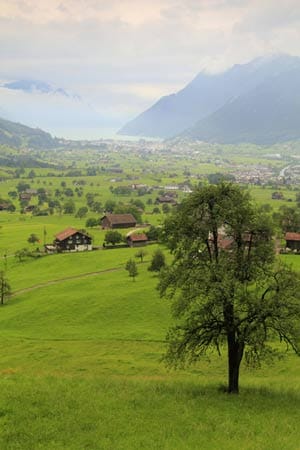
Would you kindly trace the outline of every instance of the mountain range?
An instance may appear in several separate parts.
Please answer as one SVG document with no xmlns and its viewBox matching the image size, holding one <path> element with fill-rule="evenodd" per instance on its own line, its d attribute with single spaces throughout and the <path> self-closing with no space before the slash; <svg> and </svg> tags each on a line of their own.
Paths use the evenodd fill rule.
<svg viewBox="0 0 300 450">
<path fill-rule="evenodd" d="M 246 64 L 234 66 L 225 72 L 217 74 L 200 73 L 190 83 L 177 93 L 161 98 L 150 108 L 128 123 L 120 130 L 119 134 L 127 135 L 169 138 L 177 136 L 209 142 L 230 143 L 252 142 L 259 144 L 271 144 L 277 142 L 300 139 L 300 58 L 287 55 L 279 55 L 271 57 L 259 58 Z"/>
<path fill-rule="evenodd" d="M 87 128 L 87 135 L 89 129 L 98 127 L 101 122 L 99 115 L 93 106 L 85 99 L 79 95 L 68 90 L 41 80 L 27 79 L 19 78 L 21 79 L 7 80 L 0 82 L 0 116 L 10 121 L 23 123 L 30 127 L 36 128 L 37 127 L 48 130 L 54 135 L 59 136 L 72 137 L 72 133 L 77 134 L 75 130 Z"/>
<path fill-rule="evenodd" d="M 43 81 L 30 79 L 19 79 L 21 80 L 16 80 L 2 83 L 1 86 L 6 89 L 25 92 L 26 93 L 31 93 L 54 94 L 61 95 L 66 97 L 80 100 L 80 97 L 78 95 L 69 93 L 64 89 L 59 87 L 55 87 Z"/>
</svg>

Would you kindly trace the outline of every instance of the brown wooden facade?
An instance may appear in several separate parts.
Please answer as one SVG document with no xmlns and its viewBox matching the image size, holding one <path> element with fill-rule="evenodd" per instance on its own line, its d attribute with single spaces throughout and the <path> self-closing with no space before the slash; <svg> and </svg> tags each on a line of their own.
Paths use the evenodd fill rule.
<svg viewBox="0 0 300 450">
<path fill-rule="evenodd" d="M 70 227 L 55 236 L 54 245 L 58 252 L 71 252 L 92 250 L 92 238 L 87 234 L 83 232 Z"/>
<path fill-rule="evenodd" d="M 105 216 L 101 218 L 101 225 L 103 229 L 129 228 L 134 227 L 135 227 L 137 223 L 136 220 L 132 214 L 106 214 Z"/>
<path fill-rule="evenodd" d="M 285 235 L 286 244 L 286 248 L 287 248 L 294 251 L 300 252 L 300 233 L 292 232 L 287 232 Z"/>
</svg>

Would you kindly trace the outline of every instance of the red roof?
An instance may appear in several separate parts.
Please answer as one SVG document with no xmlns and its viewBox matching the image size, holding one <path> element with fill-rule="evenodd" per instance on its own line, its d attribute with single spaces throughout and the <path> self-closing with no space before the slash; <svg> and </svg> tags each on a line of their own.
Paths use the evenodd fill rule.
<svg viewBox="0 0 300 450">
<path fill-rule="evenodd" d="M 143 242 L 148 240 L 147 236 L 144 234 L 132 234 L 128 236 L 128 240 L 129 239 L 134 242 Z"/>
<path fill-rule="evenodd" d="M 68 227 L 68 228 L 57 234 L 55 236 L 57 240 L 62 241 L 69 237 L 75 235 L 73 234 L 79 233 L 85 236 L 89 236 L 88 235 L 74 228 L 70 227 Z"/>
<path fill-rule="evenodd" d="M 292 232 L 287 232 L 285 235 L 286 242 L 287 241 L 300 241 L 300 233 Z"/>
</svg>

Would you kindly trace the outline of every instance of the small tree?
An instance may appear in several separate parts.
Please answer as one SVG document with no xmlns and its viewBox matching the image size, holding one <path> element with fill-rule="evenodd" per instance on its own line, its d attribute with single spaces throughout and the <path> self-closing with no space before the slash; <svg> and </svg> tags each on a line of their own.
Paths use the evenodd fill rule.
<svg viewBox="0 0 300 450">
<path fill-rule="evenodd" d="M 123 241 L 123 237 L 121 233 L 117 231 L 113 231 L 107 231 L 105 235 L 105 243 L 115 245 Z"/>
<path fill-rule="evenodd" d="M 135 281 L 135 278 L 138 274 L 138 270 L 135 261 L 131 259 L 129 259 L 126 264 L 125 268 L 128 272 L 130 277 L 132 277 L 133 281 Z"/>
<path fill-rule="evenodd" d="M 170 205 L 166 203 L 165 202 L 162 206 L 162 210 L 164 214 L 168 214 L 171 210 Z"/>
<path fill-rule="evenodd" d="M 161 269 L 166 265 L 165 261 L 165 257 L 163 253 L 160 249 L 157 249 L 154 253 L 152 258 L 151 263 L 148 269 L 149 271 L 160 272 Z"/>
<path fill-rule="evenodd" d="M 17 251 L 16 250 L 15 257 L 20 261 L 18 262 L 23 262 L 25 258 L 29 256 L 30 255 L 30 251 L 26 248 L 23 248 L 21 249 Z"/>
<path fill-rule="evenodd" d="M 85 226 L 88 228 L 92 228 L 99 225 L 99 220 L 95 218 L 88 218 L 86 221 Z"/>
<path fill-rule="evenodd" d="M 138 250 L 135 255 L 136 258 L 140 258 L 142 264 L 144 258 L 147 254 L 147 252 L 143 249 L 142 248 Z"/>
<path fill-rule="evenodd" d="M 11 293 L 11 288 L 9 283 L 5 275 L 5 273 L 4 271 L 0 271 L 0 304 L 3 305 Z"/>
<path fill-rule="evenodd" d="M 80 207 L 77 212 L 75 216 L 76 218 L 80 218 L 80 219 L 85 217 L 88 211 L 88 208 L 86 207 Z"/>
<path fill-rule="evenodd" d="M 75 204 L 73 200 L 69 200 L 65 202 L 63 206 L 63 213 L 66 214 L 74 214 L 76 209 L 76 208 Z"/>
<path fill-rule="evenodd" d="M 40 242 L 40 240 L 38 236 L 36 234 L 32 233 L 32 235 L 31 233 L 27 240 L 27 242 L 33 245 L 36 243 Z"/>
</svg>

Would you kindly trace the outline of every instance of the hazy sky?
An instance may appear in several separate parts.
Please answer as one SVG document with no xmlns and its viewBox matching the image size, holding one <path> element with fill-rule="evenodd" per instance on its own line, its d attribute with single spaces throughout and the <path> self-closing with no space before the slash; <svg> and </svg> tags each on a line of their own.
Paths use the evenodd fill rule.
<svg viewBox="0 0 300 450">
<path fill-rule="evenodd" d="M 300 0 L 57 0 L 0 0 L 0 54 L 1 66 L 0 79 L 13 78 L 31 78 L 43 80 L 71 90 L 90 100 L 101 113 L 105 114 L 118 124 L 137 114 L 150 105 L 159 97 L 181 88 L 201 70 L 220 71 L 236 63 L 242 63 L 262 54 L 283 52 L 300 56 Z"/>
</svg>

